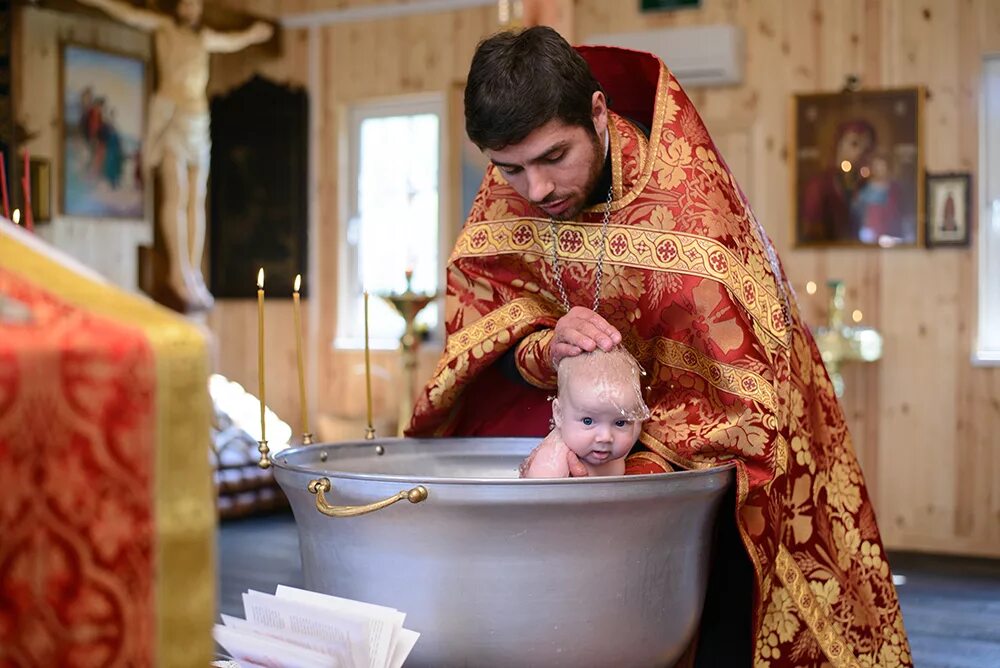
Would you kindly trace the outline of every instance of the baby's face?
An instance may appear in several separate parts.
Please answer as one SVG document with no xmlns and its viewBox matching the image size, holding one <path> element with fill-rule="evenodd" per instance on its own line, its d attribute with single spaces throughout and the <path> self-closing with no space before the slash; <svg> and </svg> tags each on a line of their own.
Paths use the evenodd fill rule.
<svg viewBox="0 0 1000 668">
<path fill-rule="evenodd" d="M 594 383 L 578 383 L 553 402 L 554 417 L 564 442 L 580 459 L 589 464 L 597 466 L 626 456 L 641 432 L 642 422 L 622 414 L 623 407 L 629 415 L 637 414 L 636 410 L 622 400 L 634 395 L 626 388 L 610 394 L 605 390 L 599 390 Z"/>
</svg>

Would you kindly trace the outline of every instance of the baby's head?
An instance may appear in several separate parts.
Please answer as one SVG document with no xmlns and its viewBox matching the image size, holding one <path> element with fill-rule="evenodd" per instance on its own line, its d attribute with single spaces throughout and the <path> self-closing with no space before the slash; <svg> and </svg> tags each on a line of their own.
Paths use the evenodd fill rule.
<svg viewBox="0 0 1000 668">
<path fill-rule="evenodd" d="M 642 371 L 635 359 L 621 346 L 609 352 L 598 350 L 563 359 L 558 366 L 558 396 L 553 402 L 553 418 L 565 444 L 582 460 L 596 466 L 627 456 L 641 431 L 642 424 L 649 416 L 649 410 L 642 397 L 641 386 Z"/>
</svg>

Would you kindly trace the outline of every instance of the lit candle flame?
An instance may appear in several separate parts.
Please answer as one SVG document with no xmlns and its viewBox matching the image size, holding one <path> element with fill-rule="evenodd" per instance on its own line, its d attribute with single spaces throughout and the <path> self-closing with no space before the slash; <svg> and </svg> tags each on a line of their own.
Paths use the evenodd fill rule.
<svg viewBox="0 0 1000 668">
<path fill-rule="evenodd" d="M 810 295 L 815 294 L 817 290 L 817 284 L 813 281 L 809 281 L 806 285 L 806 292 Z"/>
<path fill-rule="evenodd" d="M 260 439 L 261 443 L 266 442 L 265 419 L 266 406 L 265 389 L 264 354 L 264 271 L 261 266 L 257 275 L 258 313 L 258 376 L 260 411 L 260 428 L 261 434 Z"/>
<path fill-rule="evenodd" d="M 293 285 L 293 310 L 296 346 L 297 367 L 300 401 L 300 417 L 303 439 L 303 443 L 311 443 L 311 438 L 308 421 L 308 405 L 305 386 L 304 361 L 300 305 L 301 274 L 296 274 Z"/>
<path fill-rule="evenodd" d="M 852 314 L 853 321 L 857 323 L 861 322 L 863 318 L 863 314 L 861 310 L 855 309 Z"/>
<path fill-rule="evenodd" d="M 12 222 L 19 225 L 20 223 L 21 213 L 19 208 L 15 208 L 12 215 Z"/>
</svg>

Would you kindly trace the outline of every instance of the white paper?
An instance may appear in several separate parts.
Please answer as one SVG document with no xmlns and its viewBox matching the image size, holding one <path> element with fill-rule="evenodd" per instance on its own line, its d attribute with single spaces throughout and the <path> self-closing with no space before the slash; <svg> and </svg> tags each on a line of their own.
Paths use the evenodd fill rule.
<svg viewBox="0 0 1000 668">
<path fill-rule="evenodd" d="M 325 638 L 315 638 L 291 631 L 281 631 L 275 628 L 261 626 L 247 620 L 233 617 L 223 614 L 221 618 L 225 626 L 239 631 L 261 635 L 279 640 L 322 653 L 333 660 L 333 665 L 339 668 L 353 668 L 354 662 L 351 651 L 351 647 L 348 642 Z"/>
<path fill-rule="evenodd" d="M 291 634 L 306 640 L 308 649 L 325 652 L 336 652 L 335 656 L 350 660 L 347 665 L 357 667 L 370 666 L 371 654 L 369 643 L 371 623 L 363 617 L 343 614 L 333 615 L 321 606 L 278 598 L 273 595 L 250 591 L 243 595 L 244 607 L 247 621 L 271 629 L 283 638 Z M 342 647 L 349 648 L 345 657 Z"/>
<path fill-rule="evenodd" d="M 241 666 L 260 668 L 401 668 L 421 634 L 402 627 L 406 615 L 392 608 L 279 585 L 274 595 L 253 591 L 246 592 L 243 596 L 246 619 L 221 614 L 223 625 L 216 625 L 212 632 L 217 642 L 224 647 Z"/>
<path fill-rule="evenodd" d="M 268 668 L 337 668 L 336 660 L 320 653 L 269 637 L 216 624 L 213 629 L 213 637 L 229 654 L 233 659 L 241 663 L 251 663 Z"/>
<path fill-rule="evenodd" d="M 405 614 L 391 608 L 282 585 L 278 585 L 276 593 L 277 598 L 321 607 L 337 615 L 345 614 L 354 617 L 366 618 L 371 620 L 369 643 L 371 654 L 370 668 L 382 668 L 391 665 L 390 660 L 394 658 L 393 649 L 396 645 L 405 619 Z"/>
<path fill-rule="evenodd" d="M 398 640 L 392 653 L 392 657 L 388 668 L 401 668 L 415 645 L 420 635 L 418 632 L 408 629 L 402 628 L 399 633 Z"/>
</svg>

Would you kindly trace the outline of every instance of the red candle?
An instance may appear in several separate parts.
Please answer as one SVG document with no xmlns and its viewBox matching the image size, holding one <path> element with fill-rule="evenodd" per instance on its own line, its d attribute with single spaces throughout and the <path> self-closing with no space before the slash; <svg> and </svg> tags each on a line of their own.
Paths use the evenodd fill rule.
<svg viewBox="0 0 1000 668">
<path fill-rule="evenodd" d="M 4 218 L 10 219 L 10 202 L 7 198 L 7 156 L 0 150 L 0 188 L 3 192 L 3 214 Z"/>
<path fill-rule="evenodd" d="M 28 231 L 33 231 L 33 222 L 30 191 L 30 153 L 25 149 L 24 156 L 24 166 L 22 182 L 24 195 L 24 212 L 25 226 Z"/>
</svg>

